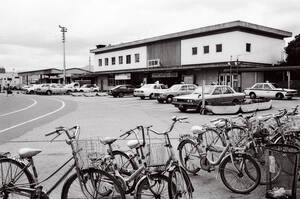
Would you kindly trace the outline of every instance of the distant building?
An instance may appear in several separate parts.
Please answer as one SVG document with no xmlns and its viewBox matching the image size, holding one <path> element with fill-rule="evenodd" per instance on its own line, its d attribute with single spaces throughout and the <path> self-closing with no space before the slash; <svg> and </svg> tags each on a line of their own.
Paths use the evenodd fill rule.
<svg viewBox="0 0 300 199">
<path fill-rule="evenodd" d="M 138 85 L 142 82 L 152 83 L 156 81 L 170 85 L 181 82 L 202 84 L 203 80 L 208 84 L 214 82 L 230 85 L 237 90 L 250 86 L 258 81 L 264 81 L 263 76 L 263 72 L 259 71 L 250 72 L 239 70 L 247 68 L 255 68 L 271 66 L 282 60 L 285 43 L 284 38 L 293 36 L 291 32 L 267 27 L 241 21 L 231 22 L 190 30 L 159 36 L 141 40 L 109 46 L 97 45 L 97 48 L 89 51 L 94 54 L 94 78 L 98 85 L 105 90 L 110 89 L 114 85 L 128 83 Z"/>
<path fill-rule="evenodd" d="M 17 73 L 13 72 L 9 72 L 5 73 L 0 73 L 0 82 L 1 88 L 6 88 L 9 84 L 10 86 L 10 87 L 19 89 L 21 85 L 21 79 L 18 75 Z"/>
<path fill-rule="evenodd" d="M 63 83 L 63 77 L 64 79 L 63 70 L 58 69 L 56 68 L 46 68 L 48 69 L 44 69 L 36 70 L 19 72 L 18 74 L 21 78 L 22 80 L 22 84 L 26 84 L 27 85 L 31 84 L 44 83 Z M 74 81 L 79 77 L 83 75 L 90 74 L 91 72 L 87 70 L 85 70 L 81 68 L 70 68 L 66 69 L 66 83 L 70 83 Z"/>
</svg>

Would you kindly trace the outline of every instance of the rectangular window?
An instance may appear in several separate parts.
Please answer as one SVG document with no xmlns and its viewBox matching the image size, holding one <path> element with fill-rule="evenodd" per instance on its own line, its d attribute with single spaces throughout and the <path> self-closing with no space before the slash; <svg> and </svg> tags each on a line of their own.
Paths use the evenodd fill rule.
<svg viewBox="0 0 300 199">
<path fill-rule="evenodd" d="M 115 57 L 112 57 L 111 60 L 111 64 L 114 65 L 115 65 Z"/>
<path fill-rule="evenodd" d="M 140 58 L 139 54 L 135 54 L 135 61 L 137 64 L 140 60 Z"/>
<path fill-rule="evenodd" d="M 197 55 L 197 47 L 193 47 L 192 50 L 192 55 Z"/>
<path fill-rule="evenodd" d="M 203 48 L 204 54 L 208 54 L 209 52 L 209 46 L 203 46 Z"/>
<path fill-rule="evenodd" d="M 118 58 L 119 60 L 119 64 L 123 64 L 123 56 L 119 56 Z"/>
<path fill-rule="evenodd" d="M 126 64 L 130 64 L 131 62 L 131 55 L 126 55 Z"/>
<path fill-rule="evenodd" d="M 216 44 L 216 52 L 222 52 L 222 44 Z"/>
<path fill-rule="evenodd" d="M 251 43 L 246 43 L 246 52 L 251 52 Z"/>
<path fill-rule="evenodd" d="M 98 62 L 98 66 L 102 66 L 102 59 L 99 59 Z"/>
<path fill-rule="evenodd" d="M 109 63 L 109 59 L 107 58 L 105 58 L 105 64 L 107 67 Z"/>
</svg>

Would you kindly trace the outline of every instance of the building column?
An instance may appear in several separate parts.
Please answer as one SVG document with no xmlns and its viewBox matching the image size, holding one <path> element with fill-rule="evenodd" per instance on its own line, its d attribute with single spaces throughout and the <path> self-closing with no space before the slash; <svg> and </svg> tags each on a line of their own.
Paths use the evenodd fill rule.
<svg viewBox="0 0 300 199">
<path fill-rule="evenodd" d="M 287 79 L 288 85 L 288 89 L 290 89 L 291 80 L 290 75 L 290 71 L 286 71 L 287 73 Z"/>
</svg>

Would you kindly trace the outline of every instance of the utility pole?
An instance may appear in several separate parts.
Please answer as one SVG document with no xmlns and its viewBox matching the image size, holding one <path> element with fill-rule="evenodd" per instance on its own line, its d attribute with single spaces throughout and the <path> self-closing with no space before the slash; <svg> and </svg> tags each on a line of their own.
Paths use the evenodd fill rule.
<svg viewBox="0 0 300 199">
<path fill-rule="evenodd" d="M 63 51 L 63 83 L 65 86 L 66 82 L 66 69 L 65 54 L 65 33 L 67 32 L 67 28 L 59 25 L 60 30 L 61 28 L 62 35 Z"/>
</svg>

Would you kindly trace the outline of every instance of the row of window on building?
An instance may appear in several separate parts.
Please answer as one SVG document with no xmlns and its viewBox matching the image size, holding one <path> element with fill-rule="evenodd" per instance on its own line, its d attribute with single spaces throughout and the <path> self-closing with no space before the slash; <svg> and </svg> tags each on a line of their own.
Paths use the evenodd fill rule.
<svg viewBox="0 0 300 199">
<path fill-rule="evenodd" d="M 109 65 L 109 58 L 106 58 L 102 59 L 98 59 L 98 66 L 103 66 L 103 59 L 104 61 L 104 65 L 107 66 Z M 135 55 L 134 53 L 134 61 L 135 63 L 139 63 L 140 61 L 140 54 L 136 53 Z M 132 60 L 131 62 L 131 55 L 126 55 L 125 58 L 125 63 L 127 64 L 131 64 Z M 111 57 L 110 59 L 111 61 L 110 60 L 110 65 L 116 65 L 116 57 Z M 123 64 L 123 56 L 118 56 L 118 63 L 119 65 Z"/>
<path fill-rule="evenodd" d="M 210 51 L 209 45 L 205 45 L 207 46 L 203 46 L 203 54 L 208 54 Z M 217 53 L 220 52 L 222 52 L 222 44 L 216 44 L 215 48 Z M 198 47 L 192 47 L 192 55 L 197 55 L 198 53 Z M 246 49 L 245 47 L 246 52 L 251 52 L 251 45 L 250 43 L 246 43 Z"/>
</svg>

